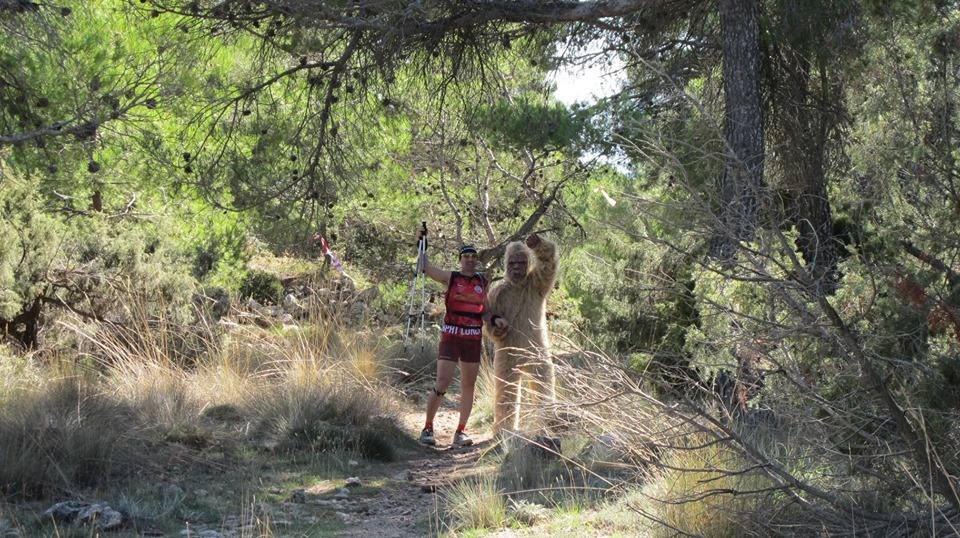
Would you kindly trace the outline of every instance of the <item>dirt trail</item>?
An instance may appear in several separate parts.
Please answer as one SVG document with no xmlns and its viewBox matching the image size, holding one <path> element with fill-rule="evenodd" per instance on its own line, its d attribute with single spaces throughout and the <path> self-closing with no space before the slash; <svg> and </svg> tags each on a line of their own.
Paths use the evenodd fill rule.
<svg viewBox="0 0 960 538">
<path fill-rule="evenodd" d="M 459 416 L 454 402 L 446 401 L 434 421 L 438 444 L 435 448 L 421 447 L 409 458 L 392 464 L 373 467 L 360 471 L 359 476 L 366 483 L 386 479 L 384 486 L 367 498 L 368 513 L 344 519 L 348 527 L 339 532 L 338 536 L 361 537 L 405 538 L 437 533 L 437 521 L 443 489 L 452 482 L 470 473 L 479 458 L 491 444 L 490 433 L 470 431 L 474 446 L 454 449 L 450 444 Z M 422 411 L 401 416 L 402 426 L 413 435 L 418 435 L 422 427 L 423 415 Z"/>
</svg>

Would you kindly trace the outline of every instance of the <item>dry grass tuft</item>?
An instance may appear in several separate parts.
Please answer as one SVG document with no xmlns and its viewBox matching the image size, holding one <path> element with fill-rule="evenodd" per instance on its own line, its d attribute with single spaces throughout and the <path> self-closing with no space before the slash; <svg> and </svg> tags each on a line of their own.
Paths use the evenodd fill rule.
<svg viewBox="0 0 960 538">
<path fill-rule="evenodd" d="M 140 443 L 135 408 L 100 390 L 98 384 L 82 377 L 47 379 L 42 389 L 36 387 L 20 391 L 17 397 L 0 399 L 0 483 L 0 489 L 11 495 L 30 497 L 43 496 L 80 487 L 97 485 L 112 475 L 117 469 L 133 461 Z"/>
<path fill-rule="evenodd" d="M 678 530 L 685 533 L 722 538 L 745 536 L 752 526 L 750 522 L 759 514 L 767 512 L 767 508 L 778 504 L 769 488 L 773 486 L 772 481 L 759 471 L 743 471 L 751 467 L 743 458 L 722 444 L 714 443 L 702 448 L 690 450 L 673 450 L 665 459 L 660 475 L 645 491 L 659 520 L 666 524 L 657 534 L 672 537 Z"/>
<path fill-rule="evenodd" d="M 461 531 L 469 529 L 496 529 L 505 526 L 508 522 L 508 514 L 506 496 L 500 491 L 496 479 L 489 477 L 479 477 L 458 482 L 445 491 L 443 499 L 447 524 L 452 531 Z"/>
<path fill-rule="evenodd" d="M 180 324 L 155 320 L 132 323 L 136 331 L 74 321 L 62 324 L 87 351 L 39 366 L 33 357 L 5 358 L 0 363 L 0 490 L 13 494 L 34 496 L 96 484 L 107 475 L 129 473 L 146 463 L 144 447 L 168 441 L 199 448 L 222 442 L 267 441 L 286 450 L 346 451 L 368 458 L 390 460 L 404 438 L 390 418 L 396 409 L 386 383 L 382 344 L 370 331 L 349 329 L 334 316 L 316 311 L 311 325 L 285 332 L 252 326 L 226 325 L 226 331 L 193 332 L 208 336 L 196 349 L 203 351 L 186 360 L 175 334 L 184 330 Z"/>
<path fill-rule="evenodd" d="M 471 422 L 477 427 L 492 426 L 494 417 L 495 407 L 495 379 L 492 361 L 484 361 L 481 366 L 479 374 L 476 382 L 474 404 L 471 416 Z"/>
</svg>

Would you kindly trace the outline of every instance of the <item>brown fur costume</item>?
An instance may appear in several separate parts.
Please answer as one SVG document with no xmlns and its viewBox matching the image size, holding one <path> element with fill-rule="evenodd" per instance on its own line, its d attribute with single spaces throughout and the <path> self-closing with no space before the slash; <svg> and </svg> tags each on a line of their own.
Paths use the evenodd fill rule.
<svg viewBox="0 0 960 538">
<path fill-rule="evenodd" d="M 494 335 L 493 327 L 488 324 L 486 332 L 495 344 L 495 407 L 494 430 L 519 431 L 523 399 L 526 405 L 535 405 L 546 400 L 552 402 L 555 396 L 555 371 L 549 352 L 549 344 L 545 312 L 547 297 L 553 287 L 557 270 L 556 244 L 542 238 L 533 250 L 521 242 L 513 242 L 507 246 L 504 262 L 505 269 L 512 254 L 522 251 L 527 253 L 528 267 L 526 276 L 516 281 L 511 280 L 508 273 L 504 279 L 494 285 L 487 297 L 487 312 L 504 317 L 509 324 L 509 330 L 500 337 Z M 525 396 L 525 391 L 533 396 Z"/>
</svg>

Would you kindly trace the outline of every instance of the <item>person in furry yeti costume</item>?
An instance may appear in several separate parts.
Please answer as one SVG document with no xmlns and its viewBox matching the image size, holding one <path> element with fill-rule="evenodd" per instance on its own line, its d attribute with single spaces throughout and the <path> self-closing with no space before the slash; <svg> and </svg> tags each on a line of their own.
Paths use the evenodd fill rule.
<svg viewBox="0 0 960 538">
<path fill-rule="evenodd" d="M 488 322 L 488 333 L 494 342 L 495 396 L 494 432 L 505 430 L 519 431 L 523 399 L 527 400 L 526 405 L 535 405 L 546 402 L 553 402 L 555 397 L 555 375 L 553 362 L 550 356 L 546 317 L 546 301 L 556 279 L 557 267 L 557 249 L 553 242 L 532 234 L 523 242 L 512 242 L 507 246 L 505 256 L 505 278 L 494 285 L 487 296 L 487 310 L 491 315 Z M 497 317 L 507 320 L 507 327 L 495 327 Z"/>
</svg>

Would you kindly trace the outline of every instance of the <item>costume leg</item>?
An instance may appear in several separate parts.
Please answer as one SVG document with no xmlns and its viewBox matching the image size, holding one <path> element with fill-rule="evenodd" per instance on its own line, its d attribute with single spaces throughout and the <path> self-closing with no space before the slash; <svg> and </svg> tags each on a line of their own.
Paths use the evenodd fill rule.
<svg viewBox="0 0 960 538">
<path fill-rule="evenodd" d="M 517 430 L 517 403 L 520 397 L 519 372 L 516 368 L 516 358 L 511 350 L 499 349 L 495 354 L 494 360 L 495 376 L 495 408 L 494 431 L 498 432 L 503 429 Z"/>
<path fill-rule="evenodd" d="M 524 368 L 524 379 L 528 394 L 523 411 L 525 419 L 529 422 L 528 429 L 538 429 L 542 426 L 548 426 L 552 423 L 544 414 L 544 407 L 554 404 L 556 399 L 555 384 L 555 369 L 551 357 L 545 353 L 539 353 L 530 357 Z"/>
</svg>

